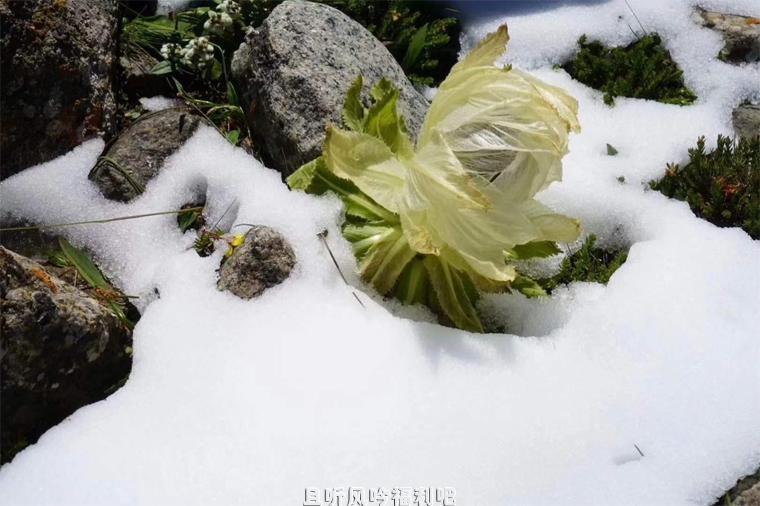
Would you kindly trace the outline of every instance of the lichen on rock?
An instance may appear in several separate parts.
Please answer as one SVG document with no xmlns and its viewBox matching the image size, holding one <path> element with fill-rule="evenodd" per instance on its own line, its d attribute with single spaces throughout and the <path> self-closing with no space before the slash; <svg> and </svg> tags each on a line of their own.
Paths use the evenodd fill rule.
<svg viewBox="0 0 760 506">
<path fill-rule="evenodd" d="M 103 399 L 125 380 L 131 369 L 132 332 L 107 307 L 85 292 L 56 275 L 53 270 L 0 246 L 0 338 L 1 360 L 0 462 L 9 461 L 17 451 L 34 442 L 47 429 L 57 424 L 81 406 Z"/>
<path fill-rule="evenodd" d="M 0 101 L 3 125 L 0 137 L 3 162 L 0 180 L 26 168 L 49 160 L 65 153 L 89 137 L 113 134 L 116 105 L 112 81 L 116 42 L 115 33 L 118 25 L 116 0 L 101 0 L 94 2 L 87 0 L 30 0 L 26 1 L 0 1 L 0 48 L 3 65 Z"/>
</svg>

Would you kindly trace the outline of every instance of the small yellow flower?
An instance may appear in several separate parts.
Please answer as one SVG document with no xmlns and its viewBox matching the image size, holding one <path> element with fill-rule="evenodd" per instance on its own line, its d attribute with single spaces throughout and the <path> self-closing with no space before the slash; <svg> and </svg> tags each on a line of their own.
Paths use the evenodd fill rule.
<svg viewBox="0 0 760 506">
<path fill-rule="evenodd" d="M 228 240 L 229 248 L 225 253 L 225 257 L 230 257 L 234 253 L 235 249 L 242 245 L 244 242 L 245 238 L 244 234 L 235 234 L 232 238 Z"/>
<path fill-rule="evenodd" d="M 234 248 L 236 248 L 243 244 L 245 238 L 243 234 L 235 234 L 230 242 L 230 245 Z"/>
</svg>

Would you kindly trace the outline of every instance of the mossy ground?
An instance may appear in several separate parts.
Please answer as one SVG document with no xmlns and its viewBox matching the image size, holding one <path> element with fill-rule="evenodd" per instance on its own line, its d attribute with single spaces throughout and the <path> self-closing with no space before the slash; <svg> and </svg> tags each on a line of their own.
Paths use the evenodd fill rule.
<svg viewBox="0 0 760 506">
<path fill-rule="evenodd" d="M 538 284 L 548 293 L 552 292 L 556 287 L 578 281 L 585 282 L 594 282 L 606 284 L 612 275 L 627 259 L 627 250 L 609 250 L 596 247 L 597 236 L 590 235 L 584 242 L 580 249 L 563 260 L 559 272 L 553 276 L 538 280 Z"/>
<path fill-rule="evenodd" d="M 720 227 L 741 227 L 754 239 L 760 239 L 760 136 L 750 139 L 733 140 L 719 135 L 716 148 L 708 152 L 705 148 L 705 140 L 702 136 L 697 142 L 697 146 L 689 150 L 689 161 L 682 167 L 677 164 L 669 164 L 664 177 L 657 181 L 652 181 L 649 186 L 671 198 L 687 202 L 696 215 Z"/>
<path fill-rule="evenodd" d="M 580 49 L 574 58 L 562 66 L 572 77 L 583 83 L 604 93 L 605 104 L 613 105 L 615 98 L 619 96 L 655 100 L 663 103 L 686 105 L 693 103 L 697 97 L 684 83 L 682 72 L 667 50 L 663 47 L 661 37 L 656 34 L 647 34 L 625 47 L 608 47 L 597 41 L 589 41 L 584 34 L 579 40 Z"/>
</svg>

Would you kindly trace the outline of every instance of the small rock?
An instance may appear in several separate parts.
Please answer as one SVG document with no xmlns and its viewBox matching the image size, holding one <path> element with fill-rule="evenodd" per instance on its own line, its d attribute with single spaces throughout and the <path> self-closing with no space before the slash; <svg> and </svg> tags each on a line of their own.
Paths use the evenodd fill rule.
<svg viewBox="0 0 760 506">
<path fill-rule="evenodd" d="M 714 506 L 722 506 L 726 505 L 737 506 L 760 506 L 760 467 L 755 472 L 737 481 L 736 485 L 729 490 L 712 505 Z"/>
<path fill-rule="evenodd" d="M 722 33 L 725 44 L 719 55 L 720 59 L 733 63 L 753 62 L 760 61 L 760 19 L 753 17 L 722 13 L 703 9 L 698 7 L 694 12 L 693 19 L 701 25 L 718 31 Z"/>
<path fill-rule="evenodd" d="M 737 136 L 747 138 L 751 138 L 756 136 L 760 136 L 760 104 L 741 104 L 732 113 L 733 125 Z"/>
<path fill-rule="evenodd" d="M 119 63 L 122 71 L 122 89 L 128 96 L 134 99 L 141 97 L 151 97 L 170 93 L 171 89 L 165 76 L 155 75 L 150 72 L 159 62 L 159 60 L 146 52 L 135 52 L 129 53 L 122 47 Z"/>
<path fill-rule="evenodd" d="M 57 424 L 81 406 L 103 399 L 125 380 L 131 369 L 131 332 L 102 304 L 40 264 L 0 246 L 0 373 L 2 380 L 0 406 L 0 462 L 7 462 L 26 445 L 34 443 L 44 431 Z"/>
<path fill-rule="evenodd" d="M 185 143 L 201 124 L 211 124 L 185 107 L 175 107 L 154 112 L 143 115 L 119 135 L 117 139 L 107 148 L 94 168 L 90 172 L 89 178 L 95 182 L 106 197 L 115 200 L 126 202 L 134 198 L 142 192 L 149 181 L 158 174 L 165 160 Z"/>
<path fill-rule="evenodd" d="M 3 158 L 0 180 L 33 165 L 47 161 L 67 152 L 90 137 L 113 134 L 116 105 L 112 83 L 118 21 L 116 0 L 39 0 L 13 1 L 1 0 L 0 5 L 0 59 L 3 65 L 0 89 L 0 111 L 2 126 L 0 133 L 0 148 Z"/>
<path fill-rule="evenodd" d="M 279 233 L 270 227 L 262 226 L 254 226 L 245 236 L 245 240 L 221 266 L 219 280 L 217 285 L 220 290 L 228 290 L 244 300 L 259 296 L 263 291 L 284 281 L 290 274 L 296 262 L 296 257 L 291 247 Z"/>
<path fill-rule="evenodd" d="M 368 90 L 384 76 L 400 88 L 401 98 L 398 105 L 414 137 L 421 126 L 428 104 L 407 79 L 402 69 L 381 42 L 362 26 L 339 11 L 326 5 L 296 0 L 287 0 L 275 8 L 260 27 L 250 34 L 235 53 L 232 63 L 232 72 L 257 145 L 261 147 L 266 162 L 286 175 L 321 154 L 327 123 L 341 124 L 341 112 L 347 89 L 360 73 L 365 81 L 364 97 L 368 97 Z"/>
</svg>

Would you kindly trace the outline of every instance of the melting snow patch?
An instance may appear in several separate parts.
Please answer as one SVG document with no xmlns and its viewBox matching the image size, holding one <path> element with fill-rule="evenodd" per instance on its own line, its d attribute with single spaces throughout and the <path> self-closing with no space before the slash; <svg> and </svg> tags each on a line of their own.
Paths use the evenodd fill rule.
<svg viewBox="0 0 760 506">
<path fill-rule="evenodd" d="M 178 99 L 160 96 L 155 96 L 153 97 L 144 97 L 139 99 L 141 106 L 146 110 L 151 112 L 158 111 L 181 105 L 181 103 Z"/>
<path fill-rule="evenodd" d="M 0 470 L 3 505 L 197 504 L 302 504 L 305 487 L 455 487 L 459 505 L 584 504 L 680 505 L 707 504 L 760 461 L 760 244 L 738 229 L 720 229 L 696 218 L 686 205 L 645 189 L 645 182 L 663 173 L 666 162 L 678 161 L 699 136 L 729 132 L 730 108 L 758 88 L 759 65 L 730 66 L 714 59 L 721 45 L 715 34 L 691 23 L 688 1 L 632 1 L 646 29 L 660 32 L 700 100 L 687 108 L 619 97 L 613 109 L 604 105 L 599 94 L 550 67 L 570 55 L 582 32 L 614 44 L 629 42 L 632 34 L 617 16 L 629 17 L 623 1 L 559 8 L 510 18 L 511 61 L 568 90 L 579 99 L 583 132 L 572 139 L 563 182 L 551 186 L 540 198 L 563 214 L 580 217 L 586 231 L 604 239 L 620 233 L 632 246 L 627 260 L 606 286 L 577 284 L 558 291 L 551 301 L 529 301 L 510 295 L 488 297 L 487 310 L 504 318 L 513 334 L 475 335 L 393 315 L 356 277 L 350 249 L 339 233 L 340 207 L 337 199 L 289 192 L 278 175 L 204 127 L 178 152 L 140 198 L 126 205 L 105 200 L 86 176 L 104 145 L 93 140 L 62 157 L 9 178 L 0 185 L 3 217 L 16 216 L 42 224 L 176 209 L 203 189 L 212 221 L 236 202 L 227 224 L 254 223 L 278 228 L 293 246 L 299 262 L 290 279 L 250 302 L 216 290 L 216 273 L 222 253 L 200 259 L 191 248 L 193 233 L 181 234 L 172 215 L 64 230 L 76 245 L 86 246 L 125 292 L 142 296 L 143 317 L 134 331 L 134 367 L 128 383 L 108 399 L 79 410 Z M 343 271 L 358 289 L 344 285 L 317 236 L 324 228 Z M 755 1 L 711 2 L 710 8 L 743 11 Z M 503 20 L 493 20 L 468 30 L 476 38 Z M 617 157 L 604 154 L 606 142 L 620 149 Z"/>
</svg>

